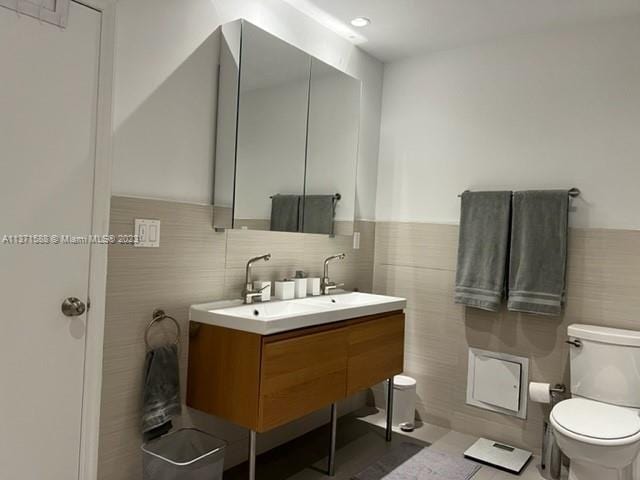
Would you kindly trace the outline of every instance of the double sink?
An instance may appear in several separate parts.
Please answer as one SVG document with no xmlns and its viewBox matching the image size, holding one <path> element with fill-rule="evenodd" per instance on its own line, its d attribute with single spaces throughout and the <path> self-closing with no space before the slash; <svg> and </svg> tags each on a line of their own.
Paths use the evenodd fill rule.
<svg viewBox="0 0 640 480">
<path fill-rule="evenodd" d="M 259 334 L 266 335 L 365 316 L 400 310 L 406 308 L 406 300 L 402 298 L 358 292 L 338 292 L 328 295 L 244 305 L 242 299 L 221 301 L 195 305 L 190 307 L 190 320 L 197 322 Z"/>
</svg>

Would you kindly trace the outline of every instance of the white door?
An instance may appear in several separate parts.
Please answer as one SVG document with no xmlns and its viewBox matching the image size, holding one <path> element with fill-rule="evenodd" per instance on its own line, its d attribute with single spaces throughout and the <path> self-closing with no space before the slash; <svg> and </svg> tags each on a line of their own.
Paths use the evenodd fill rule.
<svg viewBox="0 0 640 480">
<path fill-rule="evenodd" d="M 72 2 L 66 30 L 0 7 L 0 453 L 0 480 L 72 480 L 78 478 L 85 351 L 86 314 L 69 318 L 60 311 L 65 297 L 75 297 L 87 302 L 90 249 L 88 245 L 18 244 L 21 240 L 31 242 L 30 237 L 15 238 L 10 235 L 88 235 L 91 231 L 95 147 L 98 71 L 101 13 Z"/>
</svg>

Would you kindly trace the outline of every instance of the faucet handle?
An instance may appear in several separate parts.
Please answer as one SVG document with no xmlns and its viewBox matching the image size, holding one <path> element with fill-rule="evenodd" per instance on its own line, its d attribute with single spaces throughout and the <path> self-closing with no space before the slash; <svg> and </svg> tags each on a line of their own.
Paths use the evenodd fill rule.
<svg viewBox="0 0 640 480">
<path fill-rule="evenodd" d="M 337 284 L 334 282 L 327 282 L 323 287 L 322 291 L 323 295 L 329 295 L 329 292 L 344 286 L 344 283 L 341 283 Z"/>
</svg>

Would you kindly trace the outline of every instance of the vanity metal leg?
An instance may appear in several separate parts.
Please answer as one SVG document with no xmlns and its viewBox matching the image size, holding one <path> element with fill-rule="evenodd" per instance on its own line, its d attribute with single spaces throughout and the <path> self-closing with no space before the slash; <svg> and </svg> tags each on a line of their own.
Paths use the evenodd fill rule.
<svg viewBox="0 0 640 480">
<path fill-rule="evenodd" d="M 249 480 L 255 480 L 256 468 L 256 432 L 251 429 L 249 440 Z"/>
<path fill-rule="evenodd" d="M 386 441 L 391 443 L 392 437 L 392 430 L 393 408 L 394 382 L 394 378 L 390 377 L 387 381 L 388 387 L 387 397 L 386 424 Z"/>
<path fill-rule="evenodd" d="M 333 403 L 331 406 L 331 423 L 330 444 L 330 448 L 328 460 L 328 475 L 333 477 L 335 474 L 335 458 L 336 446 L 337 424 L 337 403 Z"/>
</svg>

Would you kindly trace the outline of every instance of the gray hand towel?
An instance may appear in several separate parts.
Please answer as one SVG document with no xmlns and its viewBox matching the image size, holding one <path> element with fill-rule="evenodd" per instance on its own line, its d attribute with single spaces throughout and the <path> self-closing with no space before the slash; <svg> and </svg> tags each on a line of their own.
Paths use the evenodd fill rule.
<svg viewBox="0 0 640 480">
<path fill-rule="evenodd" d="M 274 231 L 295 232 L 299 232 L 300 211 L 301 195 L 287 195 L 277 194 L 272 197 L 271 220 L 270 230 Z"/>
<path fill-rule="evenodd" d="M 497 311 L 504 296 L 509 239 L 511 196 L 510 191 L 482 192 L 467 192 L 462 193 L 458 254 L 458 262 L 456 276 L 455 303 L 491 311 Z"/>
<path fill-rule="evenodd" d="M 303 226 L 303 232 L 307 233 L 326 234 L 333 235 L 334 231 L 335 201 L 334 195 L 307 195 L 304 197 Z"/>
<path fill-rule="evenodd" d="M 569 195 L 567 191 L 550 190 L 514 192 L 510 261 L 508 310 L 547 315 L 560 315 L 564 297 L 567 248 Z"/>
<path fill-rule="evenodd" d="M 146 434 L 155 430 L 162 430 L 162 427 L 171 422 L 172 417 L 181 413 L 178 354 L 177 345 L 170 345 L 153 349 L 147 353 L 145 360 L 143 395 L 142 432 Z"/>
</svg>

